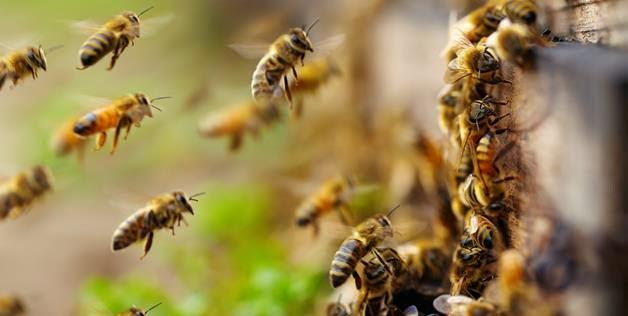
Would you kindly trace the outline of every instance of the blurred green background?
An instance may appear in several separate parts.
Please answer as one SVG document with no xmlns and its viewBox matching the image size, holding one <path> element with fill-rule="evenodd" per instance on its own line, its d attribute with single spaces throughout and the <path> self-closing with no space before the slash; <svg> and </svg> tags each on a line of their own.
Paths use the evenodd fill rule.
<svg viewBox="0 0 628 316">
<path fill-rule="evenodd" d="M 11 90 L 7 85 L 0 93 L 0 175 L 4 178 L 35 164 L 49 165 L 56 177 L 56 190 L 19 220 L 0 223 L 0 292 L 17 293 L 25 298 L 31 315 L 113 315 L 134 305 L 143 308 L 162 302 L 150 315 L 297 315 L 320 314 L 331 292 L 326 276 L 332 253 L 348 231 L 332 213 L 318 240 L 294 225 L 292 212 L 302 198 L 324 180 L 340 173 L 357 175 L 368 182 L 393 183 L 391 162 L 398 158 L 390 148 L 400 140 L 388 128 L 372 121 L 394 117 L 409 107 L 420 109 L 408 116 L 437 133 L 433 103 L 443 66 L 437 54 L 445 41 L 447 11 L 441 1 L 398 1 L 370 24 L 367 32 L 351 33 L 359 12 L 369 12 L 368 1 L 254 1 L 87 1 L 69 0 L 65 1 L 6 1 L 1 4 L 0 43 L 6 47 L 36 43 L 48 48 L 62 43 L 65 47 L 48 55 L 49 70 Z M 335 80 L 306 103 L 305 117 L 296 122 L 285 108 L 282 121 L 264 130 L 258 141 L 246 136 L 243 148 L 236 154 L 228 152 L 226 139 L 202 139 L 197 132 L 198 123 L 206 114 L 250 98 L 250 77 L 257 61 L 244 59 L 227 48 L 229 43 L 267 43 L 291 27 L 309 23 L 319 16 L 321 21 L 313 34 L 314 42 L 340 32 L 349 34 L 347 47 L 335 53 L 346 75 Z M 93 97 L 112 99 L 138 90 L 151 97 L 172 96 L 157 103 L 162 110 L 142 122 L 142 128 L 133 129 L 127 141 L 121 141 L 115 156 L 108 155 L 109 142 L 101 152 L 91 152 L 91 139 L 82 165 L 73 156 L 57 157 L 50 148 L 51 134 L 68 118 L 94 109 Z M 189 194 L 206 191 L 187 227 L 178 228 L 174 237 L 167 231 L 157 232 L 151 253 L 140 262 L 141 246 L 133 246 L 115 254 L 110 251 L 111 234 L 123 220 L 153 196 L 180 188 Z M 77 72 L 79 47 L 88 38 L 71 27 L 75 22 L 85 20 L 101 23 L 124 10 L 140 11 L 151 5 L 156 6 L 142 20 L 172 15 L 170 23 L 157 27 L 151 36 L 144 36 L 122 54 L 113 72 L 106 71 L 109 57 L 87 70 Z M 382 89 L 358 90 L 352 85 L 352 35 L 369 36 L 363 62 L 371 68 L 370 84 Z M 398 202 L 390 192 L 371 191 L 353 201 L 359 218 Z M 195 93 L 208 94 L 197 105 L 185 103 Z"/>
</svg>

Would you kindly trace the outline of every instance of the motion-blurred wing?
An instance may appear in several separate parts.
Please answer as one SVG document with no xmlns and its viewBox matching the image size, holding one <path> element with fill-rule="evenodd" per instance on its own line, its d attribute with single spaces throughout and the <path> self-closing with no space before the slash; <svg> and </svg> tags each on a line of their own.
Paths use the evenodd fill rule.
<svg viewBox="0 0 628 316">
<path fill-rule="evenodd" d="M 168 14 L 148 19 L 142 20 L 140 23 L 141 37 L 148 37 L 152 36 L 156 34 L 174 20 L 175 16 L 174 14 Z"/>
<path fill-rule="evenodd" d="M 269 50 L 270 44 L 256 43 L 258 44 L 231 44 L 227 46 L 233 50 L 241 56 L 247 59 L 253 59 L 257 60 L 264 56 Z"/>
</svg>

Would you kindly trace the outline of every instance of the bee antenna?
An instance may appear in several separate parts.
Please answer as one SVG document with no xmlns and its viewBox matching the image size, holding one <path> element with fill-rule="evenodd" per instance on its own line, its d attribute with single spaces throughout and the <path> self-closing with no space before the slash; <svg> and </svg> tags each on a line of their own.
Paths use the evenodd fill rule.
<svg viewBox="0 0 628 316">
<path fill-rule="evenodd" d="M 319 22 L 320 18 L 317 18 L 307 29 L 305 33 L 308 34 L 309 34 L 310 30 Z"/>
<path fill-rule="evenodd" d="M 156 304 L 151 307 L 145 311 L 145 314 L 148 314 L 148 312 L 162 304 L 161 302 L 160 302 Z"/>
<path fill-rule="evenodd" d="M 52 47 L 45 50 L 46 53 L 49 53 L 64 47 L 64 45 L 62 44 L 58 45 Z"/>
<path fill-rule="evenodd" d="M 387 214 L 386 216 L 389 217 L 400 207 L 400 205 L 396 205 L 398 206 L 393 207 Z"/>
<path fill-rule="evenodd" d="M 206 194 L 206 192 L 199 192 L 201 193 L 197 193 L 192 195 L 188 198 L 188 200 L 198 202 L 198 200 L 194 198 L 198 196 L 200 196 Z"/>
<path fill-rule="evenodd" d="M 151 103 L 157 100 L 165 99 L 169 99 L 173 97 L 167 96 L 163 96 L 165 97 L 160 97 L 154 98 L 150 100 Z"/>
<path fill-rule="evenodd" d="M 138 17 L 141 16 L 147 12 L 154 8 L 154 6 L 151 6 L 149 7 L 138 14 Z"/>
</svg>

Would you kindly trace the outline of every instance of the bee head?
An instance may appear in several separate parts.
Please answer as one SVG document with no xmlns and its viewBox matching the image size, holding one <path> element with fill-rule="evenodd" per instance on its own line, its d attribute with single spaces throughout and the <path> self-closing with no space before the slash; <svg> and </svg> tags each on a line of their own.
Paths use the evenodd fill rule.
<svg viewBox="0 0 628 316">
<path fill-rule="evenodd" d="M 490 51 L 488 47 L 485 47 L 481 54 L 479 56 L 477 63 L 477 68 L 480 73 L 486 73 L 495 71 L 500 69 L 501 65 L 499 59 L 494 56 Z"/>
<path fill-rule="evenodd" d="M 151 107 L 152 106 L 151 102 L 148 98 L 147 99 L 145 94 L 141 93 L 135 93 L 134 96 L 140 105 L 141 110 L 142 114 L 146 115 L 152 118 L 153 117 Z"/>
<path fill-rule="evenodd" d="M 301 28 L 292 28 L 289 32 L 290 41 L 291 45 L 300 51 L 304 52 L 307 51 L 313 52 L 313 46 L 306 32 Z"/>
<path fill-rule="evenodd" d="M 36 48 L 34 47 L 29 47 L 27 51 L 26 57 L 27 61 L 31 67 L 36 68 L 40 68 L 44 70 L 45 72 L 47 69 L 47 61 L 46 59 L 44 50 L 41 45 Z"/>
<path fill-rule="evenodd" d="M 188 212 L 194 215 L 194 212 L 191 205 L 190 204 L 184 193 L 179 191 L 175 191 L 177 192 L 174 192 L 174 195 L 176 202 Z"/>
<path fill-rule="evenodd" d="M 380 226 L 383 232 L 383 235 L 387 237 L 392 237 L 393 235 L 393 230 L 392 225 L 387 215 L 381 214 L 375 217 L 375 219 Z"/>
<path fill-rule="evenodd" d="M 471 108 L 469 114 L 469 120 L 471 123 L 475 123 L 480 121 L 486 118 L 487 116 L 496 114 L 494 110 L 490 107 L 487 104 L 487 103 L 481 100 L 477 100 L 472 103 Z"/>
<path fill-rule="evenodd" d="M 122 13 L 122 17 L 123 15 L 131 24 L 131 32 L 135 37 L 139 38 L 140 36 L 140 22 L 139 15 L 135 13 L 130 11 L 127 11 Z"/>
<path fill-rule="evenodd" d="M 482 253 L 481 249 L 477 248 L 468 249 L 464 248 L 459 248 L 457 255 L 462 262 L 466 265 L 475 264 L 473 263 L 478 263 L 479 259 L 479 255 Z"/>
</svg>

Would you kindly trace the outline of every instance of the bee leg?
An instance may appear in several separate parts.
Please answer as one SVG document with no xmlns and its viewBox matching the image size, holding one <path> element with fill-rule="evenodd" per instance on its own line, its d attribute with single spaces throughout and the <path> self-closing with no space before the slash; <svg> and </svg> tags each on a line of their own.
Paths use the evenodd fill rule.
<svg viewBox="0 0 628 316">
<path fill-rule="evenodd" d="M 241 146 L 242 142 L 242 135 L 239 133 L 232 135 L 230 143 L 230 148 L 229 146 L 230 151 L 234 152 L 238 150 Z"/>
<path fill-rule="evenodd" d="M 177 235 L 175 234 L 175 230 L 174 227 L 175 229 L 174 225 L 171 227 L 170 227 L 172 235 L 173 236 Z"/>
<path fill-rule="evenodd" d="M 141 257 L 140 259 L 143 259 L 148 253 L 152 246 L 153 238 L 153 232 L 151 231 L 152 232 L 148 233 L 144 246 L 144 253 Z"/>
<path fill-rule="evenodd" d="M 510 116 L 511 114 L 512 113 L 507 113 L 501 116 L 496 118 L 490 122 L 490 125 L 494 125 L 504 118 Z"/>
<path fill-rule="evenodd" d="M 354 270 L 352 273 L 352 277 L 353 276 L 356 288 L 356 289 L 360 290 L 362 286 L 362 282 L 361 278 L 357 272 L 357 271 Z M 361 304 L 357 305 L 360 306 Z"/>
<path fill-rule="evenodd" d="M 126 127 L 126 131 L 125 133 L 124 140 L 127 140 L 128 137 L 132 126 L 134 124 L 128 124 Z"/>
<path fill-rule="evenodd" d="M 350 211 L 346 205 L 345 206 L 344 202 L 340 202 L 336 209 L 338 213 L 340 219 L 342 223 L 346 225 L 350 225 L 353 223 L 353 219 Z"/>
<path fill-rule="evenodd" d="M 109 71 L 113 69 L 117 60 L 121 54 L 128 45 L 128 41 L 125 37 L 121 37 L 116 46 L 113 53 L 112 59 L 111 59 L 109 68 L 106 69 L 109 70 Z"/>
<path fill-rule="evenodd" d="M 121 128 L 124 126 L 127 121 L 126 117 L 122 117 L 124 118 L 121 118 L 116 127 L 113 141 L 111 151 L 110 149 L 110 154 L 114 154 L 115 150 L 116 150 L 120 134 Z"/>
<path fill-rule="evenodd" d="M 98 134 L 96 138 L 96 146 L 94 150 L 97 151 L 101 149 L 105 143 L 107 138 L 107 134 L 106 132 L 102 132 Z"/>
<path fill-rule="evenodd" d="M 293 67 L 291 67 L 293 75 L 296 80 L 295 85 L 298 85 L 298 76 L 295 68 Z"/>
<path fill-rule="evenodd" d="M 5 81 L 7 77 L 7 73 L 5 72 L 4 72 L 0 74 L 0 91 L 4 85 Z"/>
<path fill-rule="evenodd" d="M 290 105 L 290 108 L 292 108 L 292 97 L 288 83 L 288 81 L 287 76 L 284 76 L 284 91 L 285 89 L 287 99 Z"/>
</svg>

